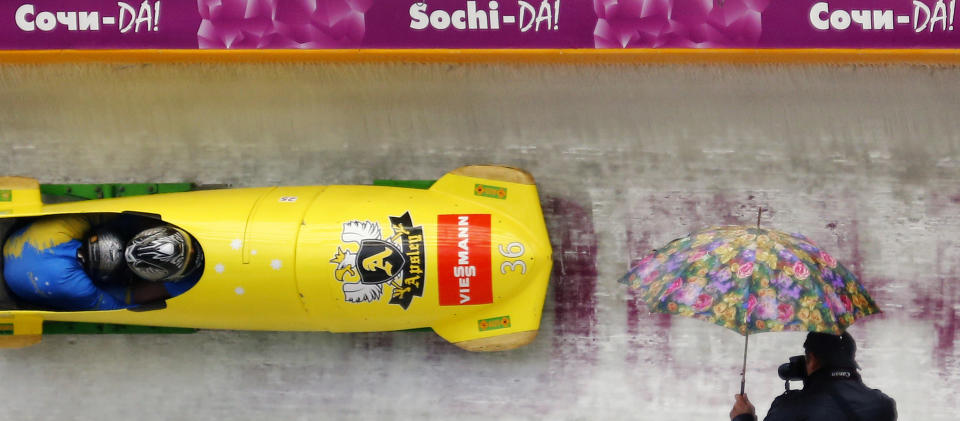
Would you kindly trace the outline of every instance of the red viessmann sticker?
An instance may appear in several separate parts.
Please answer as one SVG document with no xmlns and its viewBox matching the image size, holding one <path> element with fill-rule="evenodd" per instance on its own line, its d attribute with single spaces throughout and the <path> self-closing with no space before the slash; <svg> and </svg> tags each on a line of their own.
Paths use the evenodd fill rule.
<svg viewBox="0 0 960 421">
<path fill-rule="evenodd" d="M 471 305 L 492 303 L 491 252 L 491 242 L 490 238 L 491 216 L 487 214 L 474 214 L 456 215 L 438 215 L 438 267 L 439 305 Z"/>
</svg>

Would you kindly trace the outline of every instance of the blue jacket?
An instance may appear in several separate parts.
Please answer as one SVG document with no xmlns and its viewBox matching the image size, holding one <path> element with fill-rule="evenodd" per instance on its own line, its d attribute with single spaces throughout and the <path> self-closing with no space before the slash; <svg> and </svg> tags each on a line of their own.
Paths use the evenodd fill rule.
<svg viewBox="0 0 960 421">
<path fill-rule="evenodd" d="M 126 295 L 126 288 L 105 289 L 97 286 L 85 272 L 77 256 L 77 250 L 82 246 L 79 240 L 91 225 L 80 215 L 40 219 L 20 229 L 8 237 L 3 249 L 4 267 L 3 276 L 10 291 L 20 299 L 31 304 L 58 310 L 74 311 L 85 310 L 110 310 L 131 307 Z"/>
</svg>

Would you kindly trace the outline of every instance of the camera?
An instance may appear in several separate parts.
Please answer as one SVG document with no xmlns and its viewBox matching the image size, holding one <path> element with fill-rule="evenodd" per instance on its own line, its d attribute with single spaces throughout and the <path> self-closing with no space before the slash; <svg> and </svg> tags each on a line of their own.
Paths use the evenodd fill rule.
<svg viewBox="0 0 960 421">
<path fill-rule="evenodd" d="M 792 380 L 801 381 L 806 378 L 806 361 L 804 355 L 797 355 L 789 358 L 789 362 L 779 365 L 778 372 L 779 377 L 785 381 L 785 390 L 790 391 L 789 382 Z"/>
<path fill-rule="evenodd" d="M 789 362 L 780 365 L 778 369 L 778 374 L 780 378 L 786 381 L 795 380 L 803 380 L 806 376 L 806 363 L 804 355 L 800 355 L 796 356 L 789 357 Z"/>
</svg>

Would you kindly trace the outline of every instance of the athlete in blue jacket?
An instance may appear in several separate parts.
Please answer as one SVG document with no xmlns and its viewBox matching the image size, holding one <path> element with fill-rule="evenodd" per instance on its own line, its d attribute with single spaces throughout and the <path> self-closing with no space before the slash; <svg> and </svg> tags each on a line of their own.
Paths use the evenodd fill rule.
<svg viewBox="0 0 960 421">
<path fill-rule="evenodd" d="M 175 227 L 164 225 L 143 230 L 126 243 L 113 229 L 91 231 L 91 218 L 75 215 L 42 217 L 10 235 L 3 246 L 3 277 L 9 290 L 20 300 L 45 309 L 71 311 L 124 309 L 178 295 L 193 286 L 201 274 L 196 269 L 202 266 L 202 253 L 195 241 L 185 232 Z"/>
</svg>

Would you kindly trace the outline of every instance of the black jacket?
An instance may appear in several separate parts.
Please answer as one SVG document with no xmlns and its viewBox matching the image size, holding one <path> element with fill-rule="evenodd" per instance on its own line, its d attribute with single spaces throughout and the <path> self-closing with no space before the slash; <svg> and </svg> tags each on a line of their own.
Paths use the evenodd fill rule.
<svg viewBox="0 0 960 421">
<path fill-rule="evenodd" d="M 774 400 L 764 421 L 895 421 L 897 417 L 895 401 L 878 390 L 869 388 L 862 383 L 859 375 L 855 370 L 837 369 L 820 369 L 806 379 L 802 390 L 786 392 Z M 751 421 L 755 419 L 752 415 L 740 415 L 732 421 Z"/>
</svg>

